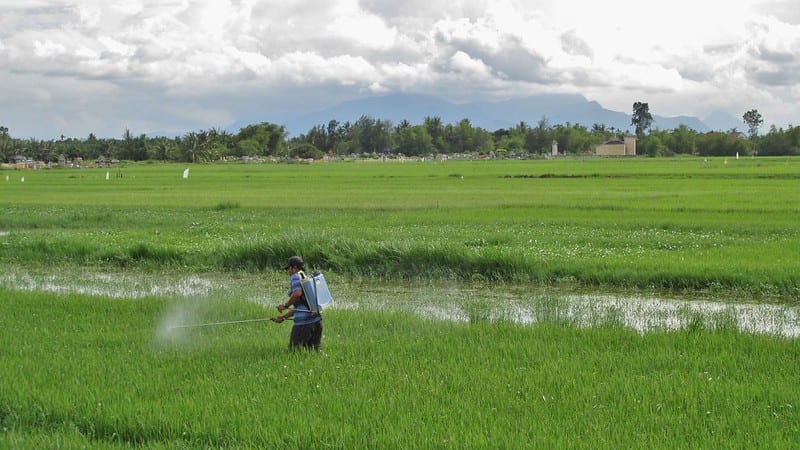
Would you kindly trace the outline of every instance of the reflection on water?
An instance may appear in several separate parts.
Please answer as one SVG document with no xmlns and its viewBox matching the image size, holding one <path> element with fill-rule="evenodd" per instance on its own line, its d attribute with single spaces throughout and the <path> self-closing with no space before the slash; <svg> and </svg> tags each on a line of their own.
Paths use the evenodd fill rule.
<svg viewBox="0 0 800 450">
<path fill-rule="evenodd" d="M 328 280 L 337 309 L 390 310 L 411 312 L 427 318 L 462 321 L 508 321 L 524 324 L 551 322 L 568 323 L 583 327 L 617 324 L 643 332 L 654 330 L 675 330 L 700 325 L 707 328 L 732 326 L 744 332 L 774 335 L 795 338 L 800 336 L 800 307 L 780 304 L 727 302 L 708 299 L 668 298 L 662 296 L 625 293 L 563 292 L 538 287 L 447 283 L 376 283 L 338 281 L 332 275 Z M 166 274 L 122 272 L 111 273 L 80 269 L 55 273 L 32 271 L 17 267 L 3 267 L 0 271 L 0 285 L 11 289 L 122 298 L 159 297 L 189 299 L 243 299 L 271 307 L 283 301 L 285 293 L 285 274 Z"/>
<path fill-rule="evenodd" d="M 211 291 L 213 286 L 210 280 L 195 276 L 160 277 L 157 281 L 152 275 L 146 276 L 123 272 L 113 274 L 82 271 L 62 271 L 55 273 L 33 273 L 17 270 L 0 273 L 0 285 L 18 290 L 33 291 L 40 291 L 64 294 L 76 294 L 94 296 L 102 296 L 116 298 L 140 298 L 150 296 L 176 296 L 180 297 L 207 296 Z"/>
<path fill-rule="evenodd" d="M 429 283 L 412 285 L 406 284 L 348 286 L 350 290 L 337 297 L 337 308 L 390 310 L 407 311 L 443 320 L 472 321 L 508 321 L 524 324 L 551 322 L 568 323 L 583 327 L 617 324 L 643 332 L 658 330 L 676 330 L 701 325 L 706 328 L 734 327 L 744 332 L 800 338 L 800 307 L 782 304 L 731 302 L 709 299 L 669 297 L 626 293 L 566 292 L 538 287 L 512 286 L 468 286 L 453 284 L 438 285 Z"/>
</svg>

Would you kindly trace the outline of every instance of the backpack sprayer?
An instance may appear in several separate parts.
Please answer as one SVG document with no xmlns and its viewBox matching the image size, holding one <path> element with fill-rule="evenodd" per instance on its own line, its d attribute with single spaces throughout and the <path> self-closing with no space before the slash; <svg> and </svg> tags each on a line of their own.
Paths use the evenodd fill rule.
<svg viewBox="0 0 800 450">
<path fill-rule="evenodd" d="M 333 304 L 333 299 L 326 282 L 324 275 L 319 272 L 314 272 L 311 276 L 307 276 L 302 271 L 298 272 L 301 277 L 301 287 L 306 300 L 308 304 L 308 309 L 302 309 L 294 308 L 294 311 L 303 312 L 307 312 L 313 314 L 320 314 L 323 308 Z M 233 324 L 237 324 L 268 321 L 276 322 L 276 318 L 272 317 L 270 318 L 264 318 L 240 320 L 216 322 L 210 323 L 190 324 L 178 325 L 171 327 L 171 329 L 204 327 Z"/>
</svg>

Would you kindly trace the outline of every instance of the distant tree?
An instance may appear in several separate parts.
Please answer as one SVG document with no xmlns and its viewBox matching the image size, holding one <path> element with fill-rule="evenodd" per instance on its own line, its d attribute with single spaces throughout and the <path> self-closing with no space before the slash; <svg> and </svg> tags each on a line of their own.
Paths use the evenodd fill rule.
<svg viewBox="0 0 800 450">
<path fill-rule="evenodd" d="M 335 130 L 335 135 L 332 149 L 335 154 L 340 155 L 348 155 L 358 151 L 358 147 L 354 137 L 354 126 L 350 121 L 346 121 L 343 123 L 337 123 Z"/>
<path fill-rule="evenodd" d="M 83 154 L 79 155 L 86 159 L 97 159 L 101 152 L 101 141 L 91 132 L 83 143 Z M 68 157 L 70 155 L 65 155 Z"/>
<path fill-rule="evenodd" d="M 9 134 L 9 129 L 4 126 L 0 126 L 0 161 L 9 161 L 14 155 L 11 154 L 13 149 L 13 141 Z"/>
<path fill-rule="evenodd" d="M 608 132 L 608 131 L 605 124 L 599 123 L 594 123 L 592 126 L 591 133 L 597 135 L 601 135 L 605 136 Z"/>
<path fill-rule="evenodd" d="M 671 153 L 667 145 L 664 143 L 663 138 L 668 136 L 665 132 L 664 134 L 658 133 L 660 134 L 652 134 L 641 140 L 641 142 L 637 143 L 637 153 L 642 153 L 650 157 L 671 156 Z"/>
<path fill-rule="evenodd" d="M 445 127 L 446 133 L 446 141 L 450 147 L 450 151 L 446 153 L 458 153 L 476 150 L 473 146 L 473 142 L 474 128 L 468 118 L 463 118 L 456 126 L 449 125 Z"/>
<path fill-rule="evenodd" d="M 525 122 L 520 122 L 520 124 L 512 129 L 501 129 L 495 130 L 492 134 L 494 141 L 494 147 L 499 150 L 504 149 L 513 152 L 525 152 L 525 140 L 530 129 Z"/>
<path fill-rule="evenodd" d="M 531 153 L 540 153 L 547 152 L 551 147 L 553 140 L 557 140 L 556 136 L 553 133 L 548 121 L 547 117 L 543 116 L 537 123 L 537 126 L 533 128 L 526 134 L 525 143 L 525 148 Z"/>
<path fill-rule="evenodd" d="M 321 159 L 325 154 L 317 148 L 311 144 L 307 143 L 301 143 L 295 147 L 292 147 L 289 152 L 289 156 L 294 158 L 309 159 Z"/>
<path fill-rule="evenodd" d="M 559 152 L 577 154 L 585 153 L 593 151 L 594 147 L 602 141 L 597 136 L 593 136 L 585 126 L 578 124 L 571 124 L 568 122 L 563 125 L 557 125 L 552 128 L 552 140 L 556 140 L 558 144 Z"/>
<path fill-rule="evenodd" d="M 63 138 L 53 143 L 53 154 L 57 157 L 63 154 L 67 159 L 72 160 L 78 157 L 86 157 L 89 140 L 83 141 L 76 138 Z"/>
<path fill-rule="evenodd" d="M 479 127 L 474 127 L 468 117 L 460 120 L 457 124 L 449 124 L 445 126 L 444 133 L 444 138 L 445 148 L 439 152 L 448 154 L 452 153 L 475 152 L 485 153 L 494 150 L 494 140 L 492 134 Z"/>
<path fill-rule="evenodd" d="M 786 130 L 772 125 L 767 133 L 759 139 L 759 154 L 765 156 L 792 155 L 796 155 L 800 154 L 800 127 L 794 127 L 790 125 Z"/>
<path fill-rule="evenodd" d="M 54 148 L 55 142 L 51 140 L 49 141 L 40 141 L 32 139 L 27 142 L 26 152 L 28 152 L 27 156 L 39 161 L 56 161 L 57 157 Z"/>
<path fill-rule="evenodd" d="M 174 156 L 177 146 L 174 140 L 164 137 L 155 137 L 157 138 L 150 139 L 147 146 L 149 155 L 151 160 L 167 161 Z"/>
<path fill-rule="evenodd" d="M 287 133 L 284 126 L 268 123 L 258 123 L 260 124 L 250 125 L 240 129 L 238 133 L 233 138 L 234 142 L 239 142 L 245 140 L 251 140 L 247 147 L 248 153 L 244 153 L 244 148 L 238 148 L 236 153 L 245 154 L 252 154 L 252 142 L 256 142 L 258 150 L 256 154 L 262 156 L 277 155 L 283 146 Z"/>
<path fill-rule="evenodd" d="M 472 147 L 474 151 L 486 153 L 492 151 L 496 149 L 491 133 L 477 126 L 472 136 Z"/>
<path fill-rule="evenodd" d="M 390 132 L 392 128 L 390 121 L 375 119 L 369 116 L 364 115 L 359 118 L 353 126 L 356 139 L 359 147 L 359 151 L 369 153 L 381 153 L 385 150 L 390 148 L 391 140 L 391 136 Z"/>
<path fill-rule="evenodd" d="M 747 125 L 748 129 L 748 134 L 753 153 L 757 153 L 756 148 L 756 140 L 758 136 L 759 130 L 763 123 L 763 119 L 760 113 L 755 109 L 751 109 L 743 114 L 743 122 Z"/>
<path fill-rule="evenodd" d="M 335 152 L 338 145 L 343 139 L 344 133 L 344 129 L 337 120 L 329 120 L 327 127 L 327 134 L 326 132 L 327 141 L 325 146 L 321 147 L 324 151 L 329 152 Z"/>
<path fill-rule="evenodd" d="M 242 140 L 238 140 L 232 154 L 237 157 L 248 156 L 253 156 L 262 155 L 263 153 L 260 148 L 259 142 L 254 139 L 244 139 Z"/>
<path fill-rule="evenodd" d="M 426 155 L 436 151 L 432 143 L 432 139 L 425 126 L 407 126 L 399 128 L 394 139 L 395 145 L 395 152 L 401 154 L 409 156 Z"/>
<path fill-rule="evenodd" d="M 697 151 L 700 156 L 734 156 L 738 153 L 744 155 L 748 154 L 749 150 L 747 143 L 742 139 L 736 137 L 728 133 L 706 133 L 708 134 L 699 135 L 697 139 Z"/>
<path fill-rule="evenodd" d="M 183 136 L 179 142 L 179 160 L 182 162 L 189 162 L 193 163 L 207 161 L 209 156 L 208 152 L 210 144 L 209 137 L 209 131 L 201 130 L 198 132 L 190 132 Z"/>
<path fill-rule="evenodd" d="M 95 160 L 101 157 L 107 157 L 116 156 L 119 145 L 119 140 L 115 139 L 98 139 L 91 132 L 89 136 L 86 140 L 84 146 L 86 154 L 82 155 L 85 160 Z"/>
<path fill-rule="evenodd" d="M 697 132 L 682 123 L 677 129 L 673 130 L 672 137 L 671 149 L 673 153 L 691 155 L 695 153 L 696 149 L 696 142 Z"/>
<path fill-rule="evenodd" d="M 292 140 L 290 144 L 292 148 L 295 148 L 302 143 L 313 145 L 317 149 L 325 149 L 329 144 L 329 131 L 322 125 L 316 125 L 309 130 L 308 133 L 298 136 L 297 138 Z"/>
<path fill-rule="evenodd" d="M 644 102 L 635 102 L 633 105 L 633 112 L 630 124 L 635 126 L 635 130 L 637 138 L 643 138 L 645 134 L 650 128 L 653 122 L 653 118 L 649 110 L 649 104 Z"/>
<path fill-rule="evenodd" d="M 763 119 L 761 114 L 759 113 L 757 109 L 752 109 L 744 113 L 743 118 L 744 123 L 748 126 L 748 134 L 752 142 L 758 135 L 759 130 L 763 123 Z"/>
<path fill-rule="evenodd" d="M 436 116 L 431 117 L 429 116 L 424 118 L 423 124 L 431 138 L 432 145 L 433 145 L 437 152 L 444 152 L 445 148 L 444 135 L 444 126 L 440 117 Z"/>
<path fill-rule="evenodd" d="M 120 159 L 138 161 L 146 160 L 148 157 L 145 143 L 147 137 L 143 134 L 137 137 L 133 136 L 129 129 L 126 129 L 123 135 L 123 139 L 120 146 L 118 157 Z"/>
<path fill-rule="evenodd" d="M 402 119 L 395 127 L 395 133 L 399 132 L 403 129 L 408 128 L 412 126 L 410 122 L 406 119 Z"/>
</svg>

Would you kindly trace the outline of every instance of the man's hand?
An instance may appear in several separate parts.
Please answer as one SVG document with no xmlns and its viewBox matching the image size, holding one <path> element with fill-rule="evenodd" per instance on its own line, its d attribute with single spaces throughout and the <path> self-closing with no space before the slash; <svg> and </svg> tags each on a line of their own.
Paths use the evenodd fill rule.
<svg viewBox="0 0 800 450">
<path fill-rule="evenodd" d="M 270 319 L 274 322 L 278 323 L 282 323 L 285 319 L 283 315 L 278 315 L 278 316 L 272 319 Z"/>
<path fill-rule="evenodd" d="M 279 304 L 278 306 L 277 304 L 277 310 L 280 312 L 282 312 L 289 307 L 286 306 L 286 304 Z"/>
</svg>

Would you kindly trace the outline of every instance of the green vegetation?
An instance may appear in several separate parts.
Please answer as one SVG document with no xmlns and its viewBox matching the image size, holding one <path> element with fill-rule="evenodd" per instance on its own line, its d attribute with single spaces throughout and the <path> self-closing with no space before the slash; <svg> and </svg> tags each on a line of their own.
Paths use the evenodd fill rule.
<svg viewBox="0 0 800 450">
<path fill-rule="evenodd" d="M 590 159 L 524 161 L 370 162 L 316 164 L 129 164 L 107 179 L 106 168 L 0 172 L 0 342 L 0 447 L 5 448 L 652 448 L 791 448 L 800 436 L 797 339 L 750 333 L 738 326 L 742 316 L 680 312 L 689 325 L 640 332 L 627 328 L 613 309 L 588 324 L 570 320 L 565 294 L 581 289 L 697 294 L 796 307 L 800 298 L 799 159 L 756 158 Z M 288 327 L 266 322 L 175 330 L 169 325 L 270 317 L 286 278 L 278 269 L 291 254 L 302 254 L 313 268 L 325 271 L 335 290 L 362 291 L 325 313 L 324 354 L 287 352 Z M 435 310 L 456 303 L 463 320 L 439 320 Z M 520 325 L 514 316 L 518 304 L 538 317 L 532 325 Z M 385 309 L 380 305 L 409 301 L 421 306 L 413 310 Z M 458 300 L 447 292 L 450 286 L 468 286 Z M 408 280 L 436 288 L 413 291 Z"/>
<path fill-rule="evenodd" d="M 792 448 L 799 437 L 798 347 L 795 341 L 740 334 L 731 328 L 708 330 L 702 324 L 685 331 L 641 334 L 609 324 L 586 330 L 552 322 L 528 327 L 501 322 L 446 323 L 397 313 L 356 310 L 330 310 L 326 315 L 325 355 L 286 352 L 288 328 L 267 322 L 166 333 L 164 320 L 181 305 L 153 297 L 131 300 L 0 290 L 0 339 L 4 343 L 0 361 L 0 447 L 9 448 L 459 448 Z M 207 320 L 262 316 L 269 313 L 252 303 L 223 298 L 204 306 Z M 312 406 L 304 415 L 300 405 Z"/>
<path fill-rule="evenodd" d="M 341 159 L 357 157 L 377 158 L 381 155 L 389 156 L 432 157 L 437 154 L 452 155 L 490 155 L 536 159 L 551 154 L 552 143 L 557 142 L 560 153 L 568 155 L 594 154 L 596 146 L 609 140 L 622 138 L 627 131 L 597 123 L 590 128 L 579 124 L 550 124 L 545 116 L 534 125 L 522 122 L 513 127 L 491 131 L 475 126 L 466 118 L 456 123 L 444 124 L 439 117 L 426 117 L 420 125 L 404 120 L 397 124 L 363 115 L 356 121 L 343 123 L 333 120 L 324 125 L 317 125 L 301 135 L 289 138 L 283 126 L 270 123 L 251 124 L 234 133 L 218 129 L 194 131 L 173 138 L 136 136 L 126 129 L 121 138 L 98 138 L 91 134 L 85 139 L 63 137 L 59 140 L 15 139 L 7 128 L 0 126 L 0 162 L 12 163 L 17 154 L 36 161 L 55 163 L 63 156 L 65 163 L 85 165 L 99 161 L 107 162 L 112 160 L 179 162 L 195 163 L 252 158 L 275 160 L 321 159 L 326 155 Z M 751 110 L 743 117 L 751 133 L 749 141 L 734 129 L 700 133 L 684 125 L 671 130 L 649 130 L 653 120 L 647 103 L 635 102 L 632 121 L 639 139 L 637 150 L 639 155 L 654 156 L 696 155 L 701 156 L 800 155 L 800 127 L 777 128 L 773 125 L 765 136 L 758 137 L 757 111 Z"/>
<path fill-rule="evenodd" d="M 189 179 L 180 176 L 186 166 L 145 164 L 124 167 L 121 178 L 105 179 L 105 170 L 54 170 L 34 172 L 4 172 L 10 179 L 2 183 L 0 230 L 6 233 L 0 251 L 3 262 L 21 265 L 86 265 L 118 268 L 184 271 L 259 271 L 275 269 L 291 254 L 301 253 L 319 269 L 346 275 L 399 279 L 497 280 L 552 285 L 578 285 L 678 291 L 711 291 L 733 296 L 778 296 L 795 302 L 800 295 L 799 172 L 796 159 L 680 159 L 665 160 L 641 159 L 574 159 L 551 161 L 475 161 L 471 162 L 225 165 L 191 165 Z"/>
</svg>

